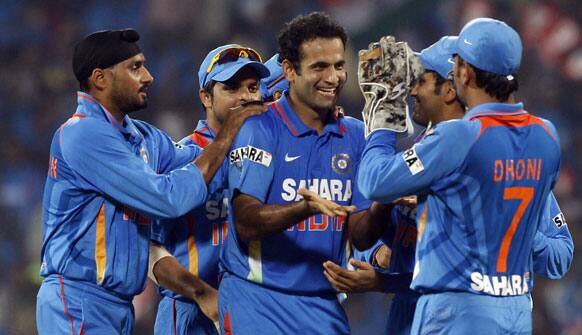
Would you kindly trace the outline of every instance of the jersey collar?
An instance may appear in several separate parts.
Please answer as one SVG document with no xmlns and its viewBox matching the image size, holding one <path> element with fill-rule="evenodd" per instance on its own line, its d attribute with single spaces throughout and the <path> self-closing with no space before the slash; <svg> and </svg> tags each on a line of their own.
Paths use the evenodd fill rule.
<svg viewBox="0 0 582 335">
<path fill-rule="evenodd" d="M 287 92 L 287 90 L 280 99 L 272 103 L 271 107 L 291 132 L 291 133 L 297 137 L 312 133 L 317 133 L 315 130 L 308 127 L 303 123 L 292 108 L 289 102 Z M 336 110 L 332 116 L 328 120 L 324 128 L 324 131 L 322 135 L 328 132 L 342 136 L 346 132 L 341 122 L 343 115 Z"/>
<path fill-rule="evenodd" d="M 196 128 L 194 132 L 199 134 L 205 137 L 210 139 L 214 139 L 215 135 L 214 131 L 210 128 L 207 122 L 207 120 L 199 120 L 199 121 Z"/>
<path fill-rule="evenodd" d="M 470 120 L 476 117 L 485 116 L 498 115 L 502 116 L 517 115 L 528 113 L 523 109 L 523 103 L 519 103 L 512 104 L 502 103 L 487 103 L 478 105 L 474 107 L 468 112 L 464 115 L 463 119 Z"/>
<path fill-rule="evenodd" d="M 77 91 L 77 97 L 78 107 L 76 113 L 87 116 L 108 121 L 111 124 L 126 138 L 132 143 L 139 143 L 144 138 L 137 129 L 131 118 L 126 114 L 123 119 L 123 124 L 120 124 L 104 106 L 99 103 L 95 97 L 85 92 Z"/>
</svg>

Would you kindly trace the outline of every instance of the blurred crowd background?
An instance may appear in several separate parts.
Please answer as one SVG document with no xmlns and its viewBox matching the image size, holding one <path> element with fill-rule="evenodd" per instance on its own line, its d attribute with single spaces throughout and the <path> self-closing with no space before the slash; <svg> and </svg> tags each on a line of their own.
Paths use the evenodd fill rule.
<svg viewBox="0 0 582 335">
<path fill-rule="evenodd" d="M 150 104 L 147 110 L 135 113 L 133 117 L 147 120 L 179 139 L 193 130 L 198 119 L 204 117 L 198 98 L 197 69 L 206 53 L 219 45 L 235 42 L 254 47 L 267 59 L 276 51 L 276 37 L 283 24 L 298 14 L 319 10 L 329 13 L 347 28 L 349 34 L 348 57 L 349 81 L 342 94 L 341 103 L 349 114 L 358 117 L 363 103 L 356 81 L 356 51 L 388 33 L 408 42 L 417 52 L 444 35 L 456 34 L 467 21 L 477 16 L 490 16 L 507 21 L 520 32 L 524 43 L 524 57 L 519 75 L 520 89 L 517 95 L 531 113 L 553 120 L 561 137 L 563 162 L 560 180 L 555 191 L 575 241 L 581 241 L 582 215 L 581 196 L 582 134 L 575 130 L 582 125 L 582 1 L 406 0 L 328 0 L 312 1 L 290 0 L 135 0 L 37 1 L 0 0 L 0 264 L 0 334 L 35 334 L 35 298 L 41 279 L 38 274 L 41 242 L 41 201 L 48 161 L 49 144 L 54 130 L 75 111 L 77 85 L 72 72 L 71 59 L 74 43 L 87 34 L 96 30 L 135 27 L 142 36 L 140 43 L 155 81 L 150 90 Z M 534 293 L 534 334 L 582 334 L 582 261 L 575 256 L 574 264 L 566 277 L 557 282 L 536 278 Z M 381 294 L 351 295 L 346 306 L 354 334 L 381 334 L 391 297 Z M 157 292 L 151 284 L 135 301 L 137 322 L 136 334 L 150 334 L 157 306 Z"/>
</svg>

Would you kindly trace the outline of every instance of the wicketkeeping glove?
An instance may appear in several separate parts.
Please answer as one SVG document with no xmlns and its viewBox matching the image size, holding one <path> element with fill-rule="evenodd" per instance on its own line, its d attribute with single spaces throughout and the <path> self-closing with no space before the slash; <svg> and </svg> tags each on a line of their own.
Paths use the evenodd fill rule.
<svg viewBox="0 0 582 335">
<path fill-rule="evenodd" d="M 368 49 L 359 51 L 358 82 L 365 99 L 365 105 L 362 113 L 365 126 L 365 133 L 366 137 L 376 129 L 386 129 L 401 133 L 412 134 L 414 130 L 408 114 L 406 99 L 412 86 L 424 71 L 422 64 L 406 42 L 396 42 L 394 36 L 386 36 L 381 38 L 379 42 L 371 43 Z"/>
</svg>

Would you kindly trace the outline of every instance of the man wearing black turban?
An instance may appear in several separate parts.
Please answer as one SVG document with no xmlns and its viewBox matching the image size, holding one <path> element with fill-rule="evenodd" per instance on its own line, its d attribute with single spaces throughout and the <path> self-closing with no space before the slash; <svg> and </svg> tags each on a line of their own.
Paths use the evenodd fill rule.
<svg viewBox="0 0 582 335">
<path fill-rule="evenodd" d="M 238 107 L 236 113 L 231 113 L 215 140 L 203 152 L 199 147 L 175 145 L 167 134 L 145 122 L 131 119 L 127 114 L 147 106 L 147 89 L 154 79 L 145 67 L 145 58 L 138 46 L 139 35 L 134 29 L 96 32 L 86 37 L 76 45 L 73 58 L 73 70 L 81 88 L 77 94 L 78 106 L 74 114 L 56 131 L 51 145 L 49 167 L 43 201 L 43 242 L 40 274 L 45 277 L 37 296 L 37 326 L 39 334 L 132 334 L 134 321 L 132 298 L 144 290 L 147 275 L 152 219 L 177 217 L 204 203 L 207 193 L 207 185 L 221 164 L 238 130 L 246 118 L 264 112 L 264 107 L 257 105 Z M 204 295 L 204 288 L 188 288 L 190 292 Z"/>
</svg>

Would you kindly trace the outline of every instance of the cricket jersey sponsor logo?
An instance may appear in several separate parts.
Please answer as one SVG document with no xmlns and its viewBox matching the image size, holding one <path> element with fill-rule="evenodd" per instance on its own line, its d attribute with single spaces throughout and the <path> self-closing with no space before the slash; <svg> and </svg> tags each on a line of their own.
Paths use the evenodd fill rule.
<svg viewBox="0 0 582 335">
<path fill-rule="evenodd" d="M 566 222 L 564 214 L 561 212 L 558 214 L 552 219 L 554 223 L 555 223 L 558 228 L 560 228 L 565 225 L 566 225 Z"/>
<path fill-rule="evenodd" d="M 530 272 L 527 272 L 522 275 L 509 275 L 491 276 L 478 272 L 474 272 L 470 274 L 471 282 L 471 289 L 477 292 L 480 292 L 495 296 L 513 296 L 527 294 L 529 291 Z"/>
<path fill-rule="evenodd" d="M 266 166 L 264 167 L 269 167 L 271 163 L 272 159 L 272 154 L 264 150 L 249 145 L 247 146 L 238 148 L 231 151 L 229 155 L 230 164 L 242 164 L 243 160 L 248 160 Z"/>
<path fill-rule="evenodd" d="M 409 149 L 403 153 L 403 158 L 412 175 L 415 175 L 424 170 L 424 166 L 417 154 L 414 145 L 413 147 Z"/>
<path fill-rule="evenodd" d="M 494 182 L 531 180 L 538 181 L 540 180 L 543 159 L 539 159 L 517 159 L 495 160 L 494 165 L 493 176 Z"/>
<path fill-rule="evenodd" d="M 338 174 L 343 175 L 348 175 L 352 170 L 352 160 L 351 158 L 348 154 L 344 153 L 340 153 L 338 154 L 337 154 L 332 157 L 331 164 L 332 170 Z"/>
<path fill-rule="evenodd" d="M 293 202 L 301 200 L 302 196 L 297 193 L 297 190 L 301 188 L 305 188 L 317 194 L 321 197 L 333 201 L 340 201 L 347 202 L 351 200 L 352 190 L 351 180 L 344 181 L 339 179 L 319 179 L 297 180 L 290 178 L 286 178 L 283 182 L 281 196 L 284 201 Z"/>
<path fill-rule="evenodd" d="M 220 200 L 208 200 L 205 205 L 206 215 L 208 220 L 212 220 L 223 219 L 227 217 L 228 213 L 228 198 L 224 198 Z"/>
</svg>

